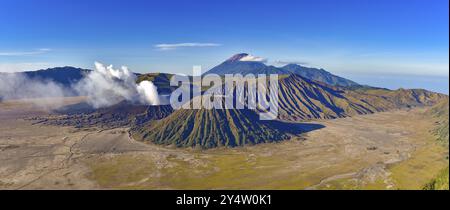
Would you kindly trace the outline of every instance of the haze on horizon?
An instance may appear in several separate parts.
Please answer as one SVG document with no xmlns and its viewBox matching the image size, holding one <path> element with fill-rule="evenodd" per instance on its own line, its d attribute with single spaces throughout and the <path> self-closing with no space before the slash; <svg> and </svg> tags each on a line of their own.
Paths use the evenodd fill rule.
<svg viewBox="0 0 450 210">
<path fill-rule="evenodd" d="M 125 64 L 134 72 L 162 72 L 192 74 L 192 65 L 202 65 L 205 72 L 234 54 L 244 52 L 260 57 L 270 65 L 283 65 L 289 63 L 296 63 L 306 66 L 321 68 L 363 84 L 392 88 L 423 88 L 448 94 L 449 66 L 449 0 L 402 0 L 390 1 L 350 0 L 336 1 L 332 0 L 260 1 L 227 1 L 217 2 L 199 0 L 195 3 L 174 0 L 154 2 L 132 0 L 126 1 L 113 1 L 99 0 L 95 1 L 79 0 L 70 2 L 53 0 L 3 0 L 0 4 L 0 72 L 9 72 L 39 69 L 60 66 L 72 66 L 92 69 L 95 61 L 114 64 L 118 67 Z"/>
</svg>

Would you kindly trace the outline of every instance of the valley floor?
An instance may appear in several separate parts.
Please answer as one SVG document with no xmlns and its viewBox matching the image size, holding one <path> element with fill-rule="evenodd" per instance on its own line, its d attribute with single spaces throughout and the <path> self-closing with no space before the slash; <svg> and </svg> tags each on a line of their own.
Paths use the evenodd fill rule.
<svg viewBox="0 0 450 210">
<path fill-rule="evenodd" d="M 178 149 L 145 144 L 131 140 L 126 129 L 101 130 L 37 125 L 25 118 L 44 114 L 45 110 L 41 111 L 22 102 L 0 103 L 0 189 L 420 189 L 438 174 L 443 168 L 448 167 L 448 149 L 438 144 L 430 133 L 434 123 L 432 119 L 423 115 L 424 109 L 401 110 L 342 119 L 310 122 L 326 126 L 306 133 L 300 138 L 280 143 L 232 149 L 215 149 L 203 151 L 188 149 Z"/>
</svg>

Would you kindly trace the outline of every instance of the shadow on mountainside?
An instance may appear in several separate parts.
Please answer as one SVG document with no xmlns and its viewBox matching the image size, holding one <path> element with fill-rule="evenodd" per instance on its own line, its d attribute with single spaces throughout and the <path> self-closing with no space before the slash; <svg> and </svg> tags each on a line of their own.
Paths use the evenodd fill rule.
<svg viewBox="0 0 450 210">
<path fill-rule="evenodd" d="M 312 123 L 296 123 L 292 122 L 274 121 L 267 122 L 267 124 L 272 127 L 280 131 L 288 133 L 294 135 L 298 135 L 325 128 L 325 126 L 320 124 Z"/>
</svg>

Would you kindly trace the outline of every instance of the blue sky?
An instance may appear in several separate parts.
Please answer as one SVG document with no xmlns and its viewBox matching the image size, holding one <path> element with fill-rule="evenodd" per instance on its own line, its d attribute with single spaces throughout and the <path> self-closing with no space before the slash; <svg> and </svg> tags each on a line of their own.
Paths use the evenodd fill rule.
<svg viewBox="0 0 450 210">
<path fill-rule="evenodd" d="M 266 58 L 272 63 L 297 62 L 308 66 L 324 68 L 334 73 L 363 83 L 381 86 L 415 88 L 421 87 L 448 93 L 449 45 L 449 22 L 448 0 L 321 0 L 269 1 L 259 0 L 195 1 L 169 0 L 161 1 L 65 0 L 0 0 L 0 71 L 14 71 L 66 65 L 89 68 L 97 61 L 118 66 L 125 65 L 135 72 L 159 72 L 190 73 L 193 65 L 202 65 L 205 71 L 236 53 L 245 52 Z"/>
</svg>

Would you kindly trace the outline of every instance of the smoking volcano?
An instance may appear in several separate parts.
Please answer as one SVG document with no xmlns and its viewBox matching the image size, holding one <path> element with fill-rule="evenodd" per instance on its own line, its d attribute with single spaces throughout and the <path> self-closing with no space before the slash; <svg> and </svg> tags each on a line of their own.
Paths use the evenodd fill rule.
<svg viewBox="0 0 450 210">
<path fill-rule="evenodd" d="M 86 77 L 76 84 L 75 83 L 74 88 L 80 95 L 87 96 L 89 104 L 96 108 L 108 107 L 119 103 L 124 100 L 129 102 L 150 105 L 159 105 L 160 101 L 156 86 L 151 81 L 143 81 L 138 84 L 136 82 L 137 78 L 135 74 L 129 71 L 127 67 L 123 66 L 119 69 L 114 69 L 112 65 L 106 66 L 96 61 L 95 65 L 95 69 L 86 75 Z"/>
</svg>

